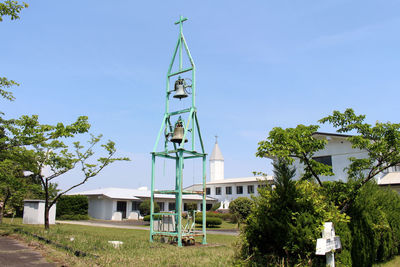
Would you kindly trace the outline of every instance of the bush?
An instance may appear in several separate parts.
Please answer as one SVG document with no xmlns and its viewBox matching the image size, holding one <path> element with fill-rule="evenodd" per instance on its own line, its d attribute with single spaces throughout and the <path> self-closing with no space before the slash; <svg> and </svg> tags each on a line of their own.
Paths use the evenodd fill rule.
<svg viewBox="0 0 400 267">
<path fill-rule="evenodd" d="M 245 221 L 249 215 L 251 210 L 252 201 L 249 198 L 245 197 L 239 197 L 229 203 L 229 209 L 232 214 L 236 217 L 238 223 Z"/>
<path fill-rule="evenodd" d="M 222 224 L 222 220 L 220 218 L 212 217 L 206 217 L 206 227 L 214 227 Z M 201 216 L 195 218 L 195 222 L 198 224 L 202 224 L 203 221 Z"/>
<path fill-rule="evenodd" d="M 221 207 L 221 202 L 216 202 L 218 203 L 214 203 L 211 208 L 210 211 L 217 211 L 215 210 L 219 209 L 220 205 Z"/>
<path fill-rule="evenodd" d="M 66 215 L 62 215 L 57 218 L 60 220 L 88 220 L 91 218 L 87 215 L 83 215 L 79 214 L 74 215 L 64 214 Z"/>
<path fill-rule="evenodd" d="M 283 259 L 288 266 L 301 265 L 309 265 L 317 266 L 325 261 L 324 257 L 315 256 L 316 239 L 321 237 L 323 222 L 332 221 L 337 229 L 338 224 L 341 231 L 346 231 L 346 223 L 348 219 L 325 197 L 322 188 L 315 184 L 307 181 L 300 181 L 296 182 L 292 180 L 295 170 L 290 168 L 283 162 L 274 163 L 275 185 L 274 191 L 271 187 L 259 188 L 259 196 L 254 198 L 254 202 L 239 244 L 240 248 L 237 255 L 240 264 L 271 266 L 280 265 Z M 336 254 L 338 263 L 349 262 L 350 253 L 345 259 L 340 259 L 341 253 Z M 247 259 L 252 260 L 250 264 Z"/>
<path fill-rule="evenodd" d="M 88 200 L 87 196 L 77 195 L 64 195 L 59 198 L 57 202 L 56 213 L 56 217 L 59 219 L 64 219 L 71 218 L 72 221 L 73 219 L 72 218 L 88 218 Z M 84 220 L 82 219 L 76 219 L 79 220 Z"/>
<path fill-rule="evenodd" d="M 139 206 L 140 215 L 145 216 L 150 214 L 150 201 L 151 203 L 150 199 L 146 199 L 148 200 L 144 200 Z M 157 213 L 161 210 L 160 209 L 159 205 L 155 202 L 154 203 L 154 212 Z"/>
<path fill-rule="evenodd" d="M 153 219 L 155 220 L 162 219 L 162 215 L 153 215 Z M 147 215 L 143 217 L 143 221 L 150 221 L 150 215 Z"/>
<path fill-rule="evenodd" d="M 383 189 L 371 181 L 363 186 L 354 203 L 347 213 L 352 219 L 349 225 L 352 232 L 352 244 L 351 253 L 353 266 L 371 266 L 373 263 L 386 261 L 399 253 L 400 241 L 400 197 L 397 192 L 390 189 Z"/>
</svg>

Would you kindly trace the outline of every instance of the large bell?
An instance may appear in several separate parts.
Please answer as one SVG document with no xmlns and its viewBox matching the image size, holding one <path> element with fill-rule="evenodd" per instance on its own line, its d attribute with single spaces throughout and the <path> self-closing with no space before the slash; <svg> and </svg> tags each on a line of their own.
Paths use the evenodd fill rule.
<svg viewBox="0 0 400 267">
<path fill-rule="evenodd" d="M 175 90 L 175 95 L 173 97 L 175 98 L 179 98 L 180 99 L 188 97 L 188 93 L 187 95 L 185 88 L 185 83 L 184 79 L 180 79 L 176 80 L 174 88 Z"/>
<path fill-rule="evenodd" d="M 182 124 L 179 120 L 176 125 L 174 130 L 173 135 L 170 141 L 174 143 L 181 143 L 184 135 L 184 129 Z M 189 141 L 186 138 L 185 137 L 185 143 Z"/>
</svg>

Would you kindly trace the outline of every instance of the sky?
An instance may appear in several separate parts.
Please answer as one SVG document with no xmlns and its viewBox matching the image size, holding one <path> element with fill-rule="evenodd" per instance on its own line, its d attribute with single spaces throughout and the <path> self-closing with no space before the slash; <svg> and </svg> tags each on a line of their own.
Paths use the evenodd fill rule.
<svg viewBox="0 0 400 267">
<path fill-rule="evenodd" d="M 26 114 L 38 114 L 42 123 L 53 124 L 58 122 L 71 123 L 79 116 L 88 115 L 91 125 L 91 132 L 116 142 L 119 156 L 131 157 L 131 161 L 114 163 L 75 191 L 112 187 L 136 188 L 150 185 L 151 154 L 163 117 L 165 101 L 165 78 L 178 36 L 178 28 L 174 23 L 182 15 L 188 18 L 182 28 L 196 66 L 197 104 L 198 116 L 206 151 L 210 156 L 217 134 L 218 142 L 225 159 L 225 178 L 252 176 L 253 171 L 272 173 L 271 161 L 255 156 L 258 142 L 265 139 L 274 127 L 294 127 L 299 124 L 317 124 L 318 120 L 336 110 L 354 109 L 356 113 L 367 115 L 367 122 L 399 122 L 398 86 L 400 82 L 400 34 L 400 1 L 348 1 L 344 0 L 308 1 L 125 1 L 74 1 L 27 0 L 29 7 L 21 12 L 21 20 L 11 21 L 7 18 L 0 22 L 1 41 L 0 75 L 19 82 L 20 86 L 13 89 L 16 99 L 13 103 L 1 100 L 1 109 L 10 119 Z M 170 161 L 161 160 L 157 162 L 156 188 L 169 189 L 174 188 L 173 167 Z M 185 165 L 184 186 L 201 181 L 201 164 L 196 161 L 187 161 Z M 78 169 L 57 179 L 60 188 L 65 189 L 81 180 L 83 176 Z M 320 131 L 334 132 L 330 126 L 322 125 Z"/>
</svg>

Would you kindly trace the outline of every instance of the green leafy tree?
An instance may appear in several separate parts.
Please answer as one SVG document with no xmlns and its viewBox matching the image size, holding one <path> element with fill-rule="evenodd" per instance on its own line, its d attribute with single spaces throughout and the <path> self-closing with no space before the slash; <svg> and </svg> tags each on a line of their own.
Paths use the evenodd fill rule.
<svg viewBox="0 0 400 267">
<path fill-rule="evenodd" d="M 122 157 L 114 157 L 116 152 L 115 143 L 110 141 L 100 146 L 106 151 L 106 157 L 99 157 L 93 160 L 92 158 L 95 153 L 93 149 L 100 141 L 102 136 L 93 136 L 92 134 L 88 147 L 84 147 L 77 141 L 73 143 L 73 151 L 60 139 L 51 139 L 48 141 L 33 145 L 35 153 L 35 166 L 32 166 L 33 176 L 40 181 L 45 194 L 45 228 L 49 229 L 49 212 L 51 207 L 56 203 L 59 198 L 73 189 L 85 183 L 91 178 L 97 175 L 108 165 L 116 161 L 128 161 L 130 158 Z M 51 196 L 50 191 L 55 179 L 74 169 L 79 165 L 83 175 L 81 181 L 70 187 L 57 193 L 55 197 Z M 85 120 L 71 127 L 81 128 L 87 125 Z M 45 166 L 51 169 L 50 174 L 45 175 L 42 170 Z M 77 136 L 72 134 L 68 138 L 73 138 Z"/>
<path fill-rule="evenodd" d="M 373 126 L 364 122 L 366 115 L 356 115 L 352 109 L 348 109 L 344 112 L 334 111 L 333 114 L 324 118 L 319 121 L 321 123 L 328 123 L 337 129 L 337 133 L 356 133 L 355 135 L 347 138 L 353 147 L 368 152 L 368 157 L 362 159 L 354 158 L 348 158 L 351 162 L 347 169 L 348 177 L 352 182 L 346 198 L 342 203 L 341 208 L 341 212 L 346 212 L 357 195 L 361 187 L 369 181 L 387 169 L 400 163 L 400 124 L 387 122 L 387 123 L 376 122 Z M 312 159 L 316 152 L 325 148 L 327 141 L 316 138 L 312 135 L 319 129 L 319 125 L 311 125 L 309 126 L 299 125 L 295 128 L 290 128 L 284 129 L 277 127 L 272 130 L 266 140 L 259 142 L 259 146 L 256 155 L 260 157 L 279 158 L 283 159 L 290 164 L 296 159 L 304 166 L 304 172 L 301 178 L 306 180 L 315 179 L 321 187 L 323 186 L 320 177 L 334 175 L 330 166 L 318 162 Z"/>
<path fill-rule="evenodd" d="M 144 200 L 139 206 L 139 210 L 141 215 L 144 216 L 146 216 L 150 214 L 151 201 L 148 199 L 149 200 Z M 160 209 L 159 205 L 155 202 L 154 203 L 154 212 L 157 213 L 161 210 Z"/>
<path fill-rule="evenodd" d="M 238 197 L 229 203 L 229 211 L 235 216 L 238 223 L 238 225 L 246 220 L 250 213 L 251 209 L 252 202 L 249 198 L 245 197 Z"/>
</svg>

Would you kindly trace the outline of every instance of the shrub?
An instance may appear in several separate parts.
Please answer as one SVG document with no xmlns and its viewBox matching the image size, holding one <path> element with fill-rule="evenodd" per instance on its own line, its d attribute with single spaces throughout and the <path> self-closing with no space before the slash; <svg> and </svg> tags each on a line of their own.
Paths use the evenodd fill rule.
<svg viewBox="0 0 400 267">
<path fill-rule="evenodd" d="M 72 215 L 67 214 L 63 215 L 62 215 L 57 218 L 60 220 L 88 220 L 91 218 L 87 215 L 83 215 L 79 214 Z"/>
<path fill-rule="evenodd" d="M 145 216 L 150 214 L 150 201 L 151 203 L 150 199 L 146 199 L 148 200 L 144 200 L 139 206 L 140 215 Z M 157 213 L 161 210 L 160 209 L 159 205 L 155 202 L 154 203 L 154 212 Z"/>
<path fill-rule="evenodd" d="M 247 219 L 248 215 L 250 214 L 252 202 L 249 198 L 245 197 L 239 197 L 229 203 L 229 209 L 232 214 L 237 218 L 237 222 L 239 223 Z"/>
<path fill-rule="evenodd" d="M 217 211 L 215 210 L 219 209 L 220 205 L 221 207 L 221 202 L 216 202 L 218 203 L 214 203 L 211 208 L 210 211 Z"/>
<path fill-rule="evenodd" d="M 153 219 L 155 220 L 162 219 L 162 215 L 153 215 Z M 150 221 L 150 215 L 147 215 L 143 217 L 143 221 Z"/>
<path fill-rule="evenodd" d="M 274 163 L 275 189 L 267 186 L 259 189 L 259 196 L 255 197 L 250 214 L 246 222 L 247 226 L 243 230 L 237 257 L 243 260 L 239 264 L 259 265 L 270 266 L 279 265 L 283 259 L 288 266 L 312 264 L 314 266 L 322 263 L 324 258 L 315 256 L 316 239 L 321 237 L 323 222 L 332 221 L 335 226 L 340 225 L 340 231 L 346 231 L 346 223 L 348 219 L 325 197 L 321 187 L 308 181 L 300 181 L 296 182 L 292 180 L 295 171 L 283 162 Z M 340 263 L 349 261 L 349 252 L 346 259 L 337 259 Z M 251 259 L 250 263 L 246 260 Z"/>
<path fill-rule="evenodd" d="M 56 213 L 56 217 L 60 219 L 66 219 L 69 215 L 69 218 L 77 218 L 80 217 L 75 215 L 83 215 L 79 218 L 84 218 L 84 216 L 88 216 L 88 200 L 87 196 L 77 195 L 64 195 L 59 198 L 57 202 Z M 81 220 L 83 219 L 79 219 L 77 220 Z"/>
<path fill-rule="evenodd" d="M 352 244 L 351 253 L 353 266 L 370 266 L 372 263 L 385 261 L 398 254 L 400 245 L 400 197 L 397 192 L 390 189 L 382 189 L 372 181 L 363 186 L 354 203 L 348 212 L 352 219 L 349 226 L 352 232 Z"/>
<path fill-rule="evenodd" d="M 206 227 L 214 227 L 222 224 L 222 220 L 220 218 L 212 217 L 206 217 Z M 195 218 L 195 222 L 198 224 L 202 224 L 203 221 L 201 216 Z"/>
</svg>

